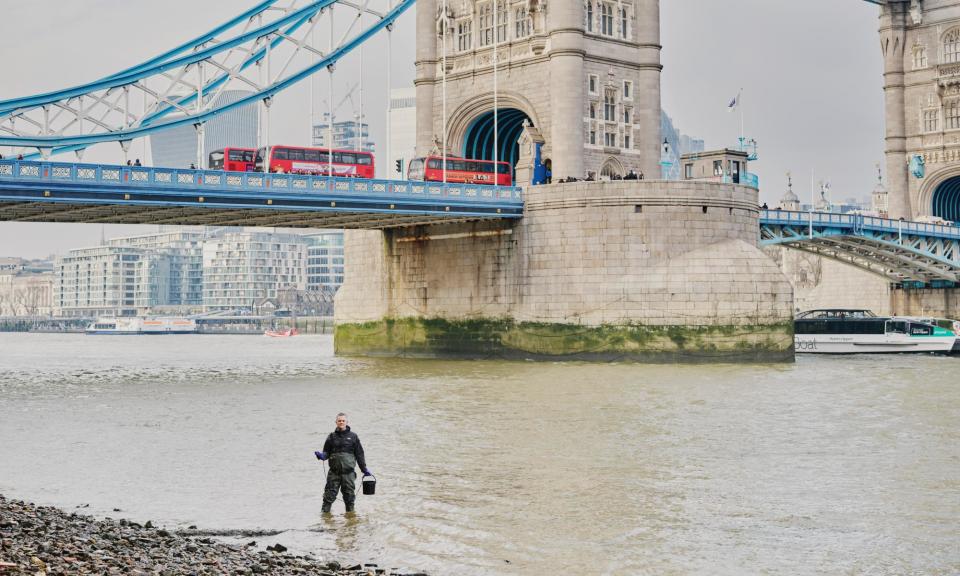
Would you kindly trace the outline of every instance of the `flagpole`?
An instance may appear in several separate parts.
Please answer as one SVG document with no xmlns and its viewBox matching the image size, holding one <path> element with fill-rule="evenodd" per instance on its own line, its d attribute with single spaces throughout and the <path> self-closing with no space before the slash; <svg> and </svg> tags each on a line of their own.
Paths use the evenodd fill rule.
<svg viewBox="0 0 960 576">
<path fill-rule="evenodd" d="M 742 103 L 742 90 L 741 88 L 739 97 L 740 111 L 740 117 L 741 121 L 740 126 L 740 134 L 741 140 L 744 136 L 744 115 Z"/>
</svg>

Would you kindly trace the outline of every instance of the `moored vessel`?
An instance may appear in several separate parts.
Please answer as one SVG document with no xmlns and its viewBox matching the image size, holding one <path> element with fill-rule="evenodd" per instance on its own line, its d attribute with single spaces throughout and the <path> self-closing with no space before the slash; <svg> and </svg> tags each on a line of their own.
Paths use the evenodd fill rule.
<svg viewBox="0 0 960 576">
<path fill-rule="evenodd" d="M 128 335 L 187 334 L 197 333 L 197 326 L 195 320 L 191 318 L 175 317 L 112 317 L 108 318 L 99 318 L 85 329 L 86 334 L 97 335 Z"/>
<path fill-rule="evenodd" d="M 869 310 L 861 309 L 817 309 L 797 314 L 794 324 L 796 353 L 850 354 L 863 353 L 950 353 L 957 338 L 953 331 L 919 319 L 904 317 L 878 317 Z"/>
</svg>

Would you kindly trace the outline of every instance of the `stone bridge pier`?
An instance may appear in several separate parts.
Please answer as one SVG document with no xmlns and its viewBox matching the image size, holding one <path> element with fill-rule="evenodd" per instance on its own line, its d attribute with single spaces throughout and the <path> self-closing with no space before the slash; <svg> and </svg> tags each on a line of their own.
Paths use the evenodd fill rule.
<svg viewBox="0 0 960 576">
<path fill-rule="evenodd" d="M 514 222 L 465 223 L 374 231 L 347 231 L 345 241 L 345 283 L 337 294 L 335 348 L 340 355 L 673 361 L 780 361 L 793 359 L 793 290 L 774 262 L 758 249 L 757 190 L 747 187 L 696 181 L 632 181 L 582 182 L 527 187 L 524 219 Z"/>
</svg>

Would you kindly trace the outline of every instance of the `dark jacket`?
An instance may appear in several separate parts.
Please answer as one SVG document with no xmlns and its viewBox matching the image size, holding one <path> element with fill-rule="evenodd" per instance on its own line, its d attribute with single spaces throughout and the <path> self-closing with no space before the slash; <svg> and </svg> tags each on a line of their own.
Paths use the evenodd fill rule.
<svg viewBox="0 0 960 576">
<path fill-rule="evenodd" d="M 366 470 L 364 451 L 358 436 L 347 426 L 344 431 L 336 430 L 328 435 L 324 445 L 323 451 L 327 453 L 331 464 L 331 470 L 333 470 L 335 462 L 344 462 L 350 470 L 342 469 L 342 473 L 352 471 L 353 466 L 349 463 L 350 459 L 335 458 L 334 454 L 344 454 L 352 456 L 362 471 Z"/>
</svg>

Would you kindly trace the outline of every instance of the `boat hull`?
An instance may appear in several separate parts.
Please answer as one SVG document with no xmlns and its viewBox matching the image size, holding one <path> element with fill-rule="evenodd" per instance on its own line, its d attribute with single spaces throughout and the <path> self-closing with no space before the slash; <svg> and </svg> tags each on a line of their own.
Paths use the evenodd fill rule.
<svg viewBox="0 0 960 576">
<path fill-rule="evenodd" d="M 912 336 L 897 334 L 869 335 L 805 335 L 797 334 L 795 338 L 795 352 L 802 354 L 832 354 L 895 353 L 938 353 L 949 354 L 953 348 L 957 338 L 953 336 Z"/>
</svg>

